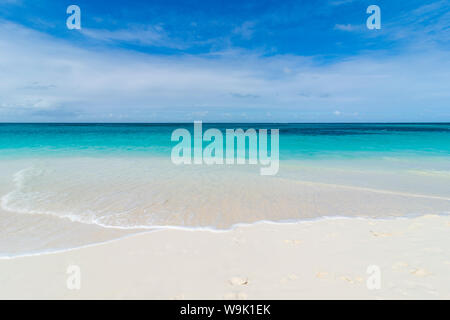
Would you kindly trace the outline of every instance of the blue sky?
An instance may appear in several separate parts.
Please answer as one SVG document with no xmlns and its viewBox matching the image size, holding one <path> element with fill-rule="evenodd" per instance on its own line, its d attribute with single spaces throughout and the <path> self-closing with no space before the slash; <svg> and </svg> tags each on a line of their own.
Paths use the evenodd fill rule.
<svg viewBox="0 0 450 320">
<path fill-rule="evenodd" d="M 0 121 L 47 122 L 162 122 L 195 120 L 233 122 L 356 122 L 401 121 L 450 121 L 450 2 L 443 0 L 419 1 L 381 1 L 349 0 L 297 1 L 98 1 L 0 0 Z M 76 3 L 81 9 L 82 30 L 68 30 L 66 26 L 66 7 Z M 375 3 L 381 8 L 382 30 L 366 29 L 366 7 Z"/>
</svg>

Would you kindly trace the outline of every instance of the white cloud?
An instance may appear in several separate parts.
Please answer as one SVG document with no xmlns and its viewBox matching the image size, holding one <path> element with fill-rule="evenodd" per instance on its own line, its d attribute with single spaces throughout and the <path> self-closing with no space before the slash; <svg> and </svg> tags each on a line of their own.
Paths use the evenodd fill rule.
<svg viewBox="0 0 450 320">
<path fill-rule="evenodd" d="M 328 3 L 333 6 L 338 6 L 348 4 L 353 2 L 356 0 L 333 0 Z"/>
<path fill-rule="evenodd" d="M 334 27 L 335 30 L 346 31 L 354 31 L 360 29 L 362 29 L 358 26 L 357 26 L 349 24 L 336 24 Z"/>
<path fill-rule="evenodd" d="M 186 48 L 185 44 L 179 42 L 169 38 L 162 26 L 157 25 L 155 26 L 133 27 L 128 29 L 111 30 L 93 29 L 84 28 L 79 31 L 87 37 L 97 40 L 107 42 L 113 42 L 117 41 L 147 46 L 154 46 L 171 48 L 182 49 Z"/>
<path fill-rule="evenodd" d="M 246 21 L 241 25 L 237 27 L 233 30 L 233 33 L 240 35 L 243 38 L 248 40 L 249 39 L 253 36 L 254 30 L 256 23 L 251 21 Z"/>
<path fill-rule="evenodd" d="M 404 40 L 419 48 L 425 45 L 434 45 L 437 43 L 445 43 L 450 44 L 450 2 L 446 0 L 440 0 L 423 5 L 413 10 L 407 11 L 396 17 L 396 19 L 386 22 L 382 22 L 382 29 L 387 30 L 386 36 L 396 41 L 400 40 Z M 370 35 L 376 36 L 376 33 L 367 33 Z"/>
<path fill-rule="evenodd" d="M 64 121 L 166 121 L 189 121 L 201 112 L 205 120 L 238 120 L 245 115 L 251 121 L 259 114 L 266 119 L 269 111 L 272 121 L 327 121 L 339 105 L 340 119 L 354 120 L 354 114 L 362 121 L 402 121 L 449 120 L 450 82 L 450 63 L 447 53 L 438 51 L 405 53 L 400 56 L 377 56 L 368 54 L 338 62 L 316 64 L 314 58 L 286 55 L 269 57 L 242 51 L 231 51 L 221 55 L 191 56 L 187 55 L 167 56 L 150 55 L 123 50 L 88 50 L 17 25 L 4 22 L 0 24 L 0 79 L 8 79 L 0 82 L 0 119 L 4 121 L 26 121 L 46 119 Z"/>
</svg>

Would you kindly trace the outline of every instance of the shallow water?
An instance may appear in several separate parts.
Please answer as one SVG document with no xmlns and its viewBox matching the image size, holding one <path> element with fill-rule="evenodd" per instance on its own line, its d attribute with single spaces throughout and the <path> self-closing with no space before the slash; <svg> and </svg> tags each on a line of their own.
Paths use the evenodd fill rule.
<svg viewBox="0 0 450 320">
<path fill-rule="evenodd" d="M 289 125 L 280 131 L 280 170 L 276 176 L 260 176 L 258 165 L 188 165 L 176 166 L 170 160 L 171 132 L 177 125 L 149 126 L 145 125 L 0 125 L 0 193 L 1 199 L 0 222 L 0 257 L 65 249 L 110 240 L 130 234 L 170 226 L 197 228 L 225 229 L 240 223 L 251 223 L 264 220 L 287 221 L 337 216 L 378 218 L 450 212 L 450 164 L 448 160 L 450 135 L 447 125 L 428 126 L 421 131 L 419 125 L 376 126 L 338 125 Z M 268 129 L 276 125 L 260 125 Z"/>
</svg>

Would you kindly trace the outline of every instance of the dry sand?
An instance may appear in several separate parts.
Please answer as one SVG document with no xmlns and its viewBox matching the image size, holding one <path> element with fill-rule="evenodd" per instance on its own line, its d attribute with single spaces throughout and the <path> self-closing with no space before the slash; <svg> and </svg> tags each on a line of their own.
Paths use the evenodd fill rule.
<svg viewBox="0 0 450 320">
<path fill-rule="evenodd" d="M 179 230 L 173 229 L 141 234 L 97 245 L 57 253 L 0 260 L 0 298 L 87 299 L 275 299 L 311 299 L 315 298 L 336 299 L 417 299 L 450 299 L 450 217 L 428 215 L 416 218 L 383 220 L 365 219 L 327 219 L 318 221 L 287 224 L 262 223 L 237 227 L 229 231 L 220 232 Z M 81 273 L 81 289 L 69 290 L 67 286 L 67 268 L 72 265 L 79 266 Z M 366 282 L 374 280 L 377 273 L 367 274 L 368 266 L 376 266 L 380 272 L 380 289 L 369 289 Z"/>
</svg>

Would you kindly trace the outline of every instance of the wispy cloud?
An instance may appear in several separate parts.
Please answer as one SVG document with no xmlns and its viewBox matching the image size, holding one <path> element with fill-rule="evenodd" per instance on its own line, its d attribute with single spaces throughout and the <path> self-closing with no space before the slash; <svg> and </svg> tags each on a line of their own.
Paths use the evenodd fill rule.
<svg viewBox="0 0 450 320">
<path fill-rule="evenodd" d="M 423 42 L 450 42 L 450 2 L 443 0 L 439 0 L 419 7 L 414 9 L 399 16 L 396 20 L 389 23 L 385 26 L 391 29 L 389 35 L 397 39 L 402 39 L 410 41 L 420 41 L 423 45 Z"/>
<path fill-rule="evenodd" d="M 346 31 L 350 31 L 348 32 L 359 30 L 361 30 L 361 28 L 360 26 L 356 26 L 351 24 L 336 24 L 334 27 L 335 30 Z"/>
<path fill-rule="evenodd" d="M 181 49 L 186 48 L 186 44 L 182 42 L 171 39 L 162 26 L 158 25 L 154 26 L 149 26 L 131 27 L 127 29 L 112 30 L 81 28 L 81 33 L 87 37 L 95 40 L 107 42 L 123 42 L 133 44 L 148 46 L 154 46 Z"/>
<path fill-rule="evenodd" d="M 355 2 L 355 0 L 331 0 L 330 2 L 329 0 L 329 4 L 333 6 L 339 6 Z"/>
<path fill-rule="evenodd" d="M 361 54 L 331 60 L 318 56 L 302 56 L 298 54 L 268 54 L 263 50 L 257 51 L 230 46 L 223 50 L 198 54 L 157 55 L 122 49 L 118 46 L 102 46 L 102 44 L 131 43 L 141 45 L 179 48 L 190 45 L 187 40 L 177 41 L 160 25 L 156 24 L 140 29 L 132 26 L 118 30 L 96 29 L 82 29 L 82 35 L 91 41 L 97 41 L 95 51 L 76 42 L 72 43 L 14 23 L 0 20 L 0 79 L 8 79 L 0 82 L 0 116 L 3 121 L 34 121 L 46 119 L 68 121 L 187 121 L 200 114 L 204 120 L 237 121 L 243 117 L 253 120 L 265 120 L 270 113 L 270 121 L 346 121 L 398 121 L 449 120 L 450 81 L 448 52 L 437 46 L 424 47 L 420 50 L 400 50 L 395 54 L 367 51 Z M 404 15 L 402 22 L 412 21 L 414 28 L 426 35 L 434 31 L 445 35 L 445 12 L 435 18 L 436 23 L 420 28 L 411 16 Z M 236 35 L 253 37 L 256 26 L 240 24 Z M 432 20 L 433 12 L 428 6 L 414 12 L 418 18 L 429 15 L 426 21 Z M 336 30 L 353 31 L 355 24 L 336 25 Z M 400 33 L 401 29 L 398 21 L 395 26 L 387 24 L 382 26 Z M 441 9 L 446 6 L 440 2 Z"/>
<path fill-rule="evenodd" d="M 236 34 L 240 35 L 242 38 L 246 39 L 250 39 L 254 33 L 255 31 L 255 27 L 256 23 L 252 21 L 246 21 L 241 25 L 237 27 L 233 30 L 233 33 Z"/>
<path fill-rule="evenodd" d="M 258 98 L 261 96 L 257 95 L 248 93 L 230 93 L 231 96 L 237 98 Z"/>
</svg>

